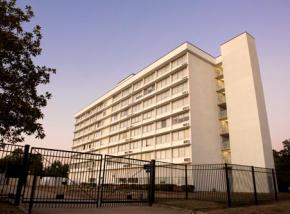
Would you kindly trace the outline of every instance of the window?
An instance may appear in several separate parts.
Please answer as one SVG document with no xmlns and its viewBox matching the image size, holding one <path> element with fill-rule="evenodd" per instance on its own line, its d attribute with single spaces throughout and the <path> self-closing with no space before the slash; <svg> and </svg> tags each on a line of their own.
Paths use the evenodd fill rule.
<svg viewBox="0 0 290 214">
<path fill-rule="evenodd" d="M 119 110 L 120 107 L 120 103 L 117 104 L 113 106 L 112 105 L 112 110 L 113 112 Z"/>
<path fill-rule="evenodd" d="M 143 147 L 154 146 L 155 142 L 155 141 L 154 137 L 150 137 L 152 138 L 147 138 L 142 140 L 142 145 Z"/>
<path fill-rule="evenodd" d="M 163 115 L 164 114 L 170 111 L 170 104 L 167 104 L 162 106 L 158 108 L 157 108 L 156 112 L 157 116 Z"/>
<path fill-rule="evenodd" d="M 119 114 L 114 114 L 113 116 L 112 114 L 111 121 L 114 122 L 118 120 L 118 118 Z"/>
<path fill-rule="evenodd" d="M 123 107 L 127 106 L 127 104 L 128 106 L 130 102 L 130 98 L 128 98 L 122 101 L 120 106 Z"/>
<path fill-rule="evenodd" d="M 143 107 L 145 108 L 149 107 L 153 105 L 155 100 L 155 97 L 151 97 L 153 98 L 150 98 L 144 101 L 143 103 Z"/>
<path fill-rule="evenodd" d="M 129 144 L 122 144 L 124 145 L 119 145 L 118 148 L 119 153 L 120 152 L 124 151 L 128 151 L 129 149 Z"/>
<path fill-rule="evenodd" d="M 119 124 L 117 124 L 112 126 L 111 125 L 110 130 L 112 132 L 117 131 L 119 128 Z"/>
<path fill-rule="evenodd" d="M 120 126 L 121 130 L 122 128 L 126 128 L 129 127 L 130 123 L 130 121 L 128 120 L 126 120 L 122 122 L 121 121 Z"/>
<path fill-rule="evenodd" d="M 154 130 L 154 123 L 153 123 L 143 126 L 143 133 L 145 133 L 150 132 Z"/>
<path fill-rule="evenodd" d="M 113 154 L 118 152 L 118 146 L 113 146 L 115 147 L 110 147 L 108 150 L 109 155 L 110 154 Z"/>
<path fill-rule="evenodd" d="M 154 115 L 154 110 L 150 110 L 152 111 L 149 111 L 143 114 L 143 118 L 144 120 L 152 118 Z"/>
<path fill-rule="evenodd" d="M 161 76 L 166 73 L 170 70 L 170 68 L 169 64 L 163 67 L 157 71 L 157 75 L 158 77 Z"/>
<path fill-rule="evenodd" d="M 141 128 L 135 128 L 137 129 L 132 129 L 131 131 L 131 135 L 132 137 L 137 136 L 141 134 Z"/>
<path fill-rule="evenodd" d="M 172 106 L 173 110 L 180 108 L 181 108 L 188 105 L 188 97 L 184 97 L 186 98 L 182 98 L 173 102 Z"/>
<path fill-rule="evenodd" d="M 110 143 L 113 143 L 118 142 L 119 136 L 118 138 L 118 134 L 111 136 L 109 140 Z"/>
<path fill-rule="evenodd" d="M 176 131 L 172 133 L 172 141 L 174 141 L 185 140 L 189 138 L 189 129 L 185 129 L 185 130 Z"/>
<path fill-rule="evenodd" d="M 141 141 L 134 141 L 136 142 L 131 142 L 130 145 L 130 149 L 136 149 L 141 148 Z"/>
<path fill-rule="evenodd" d="M 136 100 L 134 101 L 141 99 L 143 95 L 142 91 L 139 92 L 133 96 L 133 100 Z"/>
<path fill-rule="evenodd" d="M 142 85 L 142 80 L 141 80 L 137 82 L 133 85 L 133 88 L 134 90 L 139 89 Z"/>
<path fill-rule="evenodd" d="M 171 150 L 169 149 L 165 150 L 157 151 L 156 154 L 156 159 L 159 160 L 170 159 L 171 157 Z"/>
<path fill-rule="evenodd" d="M 142 156 L 142 160 L 150 160 L 154 159 L 154 152 L 146 152 L 148 153 L 143 153 Z"/>
<path fill-rule="evenodd" d="M 121 93 L 119 93 L 113 96 L 113 102 L 114 102 L 120 99 L 121 97 Z"/>
<path fill-rule="evenodd" d="M 138 184 L 138 178 L 128 178 L 128 183 L 134 183 Z"/>
<path fill-rule="evenodd" d="M 187 91 L 187 82 L 185 83 L 183 83 L 173 88 L 172 89 L 172 95 L 174 95 L 181 92 L 186 91 Z"/>
<path fill-rule="evenodd" d="M 128 138 L 129 138 L 129 132 L 122 132 L 121 134 L 120 132 L 119 139 L 122 140 Z"/>
<path fill-rule="evenodd" d="M 157 83 L 157 89 L 159 89 L 163 88 L 168 85 L 170 84 L 170 77 L 168 77 L 158 82 Z"/>
<path fill-rule="evenodd" d="M 134 105 L 132 108 L 132 112 L 134 113 L 140 111 L 142 108 L 142 103 L 141 103 Z"/>
<path fill-rule="evenodd" d="M 157 129 L 159 129 L 167 127 L 169 124 L 169 119 L 162 119 L 164 120 L 157 121 L 156 126 Z"/>
<path fill-rule="evenodd" d="M 153 80 L 155 75 L 155 73 L 153 73 L 149 75 L 144 78 L 144 84 L 145 84 Z"/>
<path fill-rule="evenodd" d="M 122 95 L 123 97 L 129 95 L 127 94 L 131 94 L 130 93 L 131 88 L 129 88 L 131 87 L 127 88 L 122 91 Z"/>
<path fill-rule="evenodd" d="M 154 91 L 155 89 L 155 85 L 153 85 L 155 84 L 151 85 L 148 87 L 144 89 L 144 95 L 146 95 Z"/>
<path fill-rule="evenodd" d="M 121 118 L 127 116 L 129 111 L 128 107 L 127 109 L 121 112 L 120 115 Z"/>
<path fill-rule="evenodd" d="M 175 68 L 186 62 L 186 55 L 184 55 L 180 57 L 173 61 L 172 62 L 172 68 Z"/>
<path fill-rule="evenodd" d="M 159 145 L 157 144 L 162 144 L 170 142 L 170 134 L 165 134 L 163 135 L 157 136 L 156 139 L 156 144 Z"/>
<path fill-rule="evenodd" d="M 160 94 L 158 94 L 156 98 L 157 102 L 159 102 L 169 97 L 170 95 L 170 90 L 168 90 Z"/>
<path fill-rule="evenodd" d="M 136 116 L 131 119 L 131 123 L 134 124 L 140 122 L 142 117 L 140 116 L 142 115 L 137 115 L 139 116 Z"/>
<path fill-rule="evenodd" d="M 181 147 L 179 148 L 174 148 L 173 151 L 173 158 L 189 157 L 190 155 L 190 147 Z"/>
<path fill-rule="evenodd" d="M 188 113 L 185 113 L 177 115 L 172 118 L 172 125 L 178 124 L 189 120 L 189 115 Z"/>
<path fill-rule="evenodd" d="M 184 77 L 187 76 L 187 71 L 188 70 L 185 69 L 181 70 L 172 74 L 172 81 L 174 82 L 180 80 Z"/>
</svg>

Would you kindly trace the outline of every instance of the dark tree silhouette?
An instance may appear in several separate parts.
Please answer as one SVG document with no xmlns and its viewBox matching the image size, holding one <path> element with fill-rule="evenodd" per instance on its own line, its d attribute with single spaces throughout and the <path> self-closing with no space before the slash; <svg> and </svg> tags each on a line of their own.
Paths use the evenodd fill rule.
<svg viewBox="0 0 290 214">
<path fill-rule="evenodd" d="M 31 6 L 26 6 L 24 10 L 16 6 L 16 0 L 0 0 L 0 144 L 5 143 L 15 143 L 24 141 L 24 135 L 30 135 L 35 134 L 35 137 L 42 139 L 45 135 L 42 125 L 38 121 L 43 118 L 43 114 L 41 108 L 47 106 L 47 100 L 51 98 L 51 94 L 47 92 L 40 94 L 36 91 L 38 86 L 49 83 L 51 73 L 55 73 L 55 69 L 49 68 L 45 66 L 39 66 L 34 64 L 33 59 L 37 56 L 41 54 L 40 42 L 42 37 L 40 30 L 40 26 L 36 25 L 31 32 L 24 31 L 22 25 L 30 21 L 34 15 Z"/>
<path fill-rule="evenodd" d="M 16 149 L 1 159 L 0 160 L 0 173 L 5 173 L 6 178 L 15 177 L 19 177 L 20 175 L 23 171 L 22 167 L 23 155 L 23 150 L 19 148 L 20 149 Z M 43 170 L 43 166 L 42 157 L 40 154 L 29 154 L 29 160 L 28 164 L 29 174 L 40 175 L 42 175 Z"/>
<path fill-rule="evenodd" d="M 282 141 L 283 146 L 283 149 L 279 151 L 277 151 L 273 150 L 275 165 L 277 176 L 277 180 L 278 186 L 280 191 L 289 191 L 290 185 L 290 139 L 289 139 Z"/>
<path fill-rule="evenodd" d="M 67 178 L 68 177 L 69 169 L 69 165 L 67 164 L 63 164 L 59 161 L 54 161 L 50 166 L 45 169 L 45 176 L 58 177 L 63 177 Z"/>
</svg>

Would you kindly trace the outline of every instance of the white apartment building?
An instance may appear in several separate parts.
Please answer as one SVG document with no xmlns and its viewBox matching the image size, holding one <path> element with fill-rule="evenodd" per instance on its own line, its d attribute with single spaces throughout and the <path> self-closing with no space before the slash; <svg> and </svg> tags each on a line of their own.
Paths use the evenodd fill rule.
<svg viewBox="0 0 290 214">
<path fill-rule="evenodd" d="M 119 83 L 111 90 L 75 115 L 75 129 L 72 150 L 82 152 L 89 152 L 114 155 L 146 160 L 154 159 L 168 162 L 197 164 L 228 163 L 266 167 L 274 167 L 271 144 L 257 55 L 254 38 L 246 32 L 221 45 L 221 56 L 214 57 L 191 44 L 186 42 L 179 46 L 137 73 L 131 75 Z"/>
</svg>

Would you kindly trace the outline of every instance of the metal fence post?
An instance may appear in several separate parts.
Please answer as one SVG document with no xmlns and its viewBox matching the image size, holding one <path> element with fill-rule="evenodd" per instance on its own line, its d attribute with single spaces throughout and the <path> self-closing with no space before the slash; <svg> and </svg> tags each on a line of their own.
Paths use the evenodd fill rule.
<svg viewBox="0 0 290 214">
<path fill-rule="evenodd" d="M 23 153 L 23 157 L 21 165 L 22 165 L 22 169 L 20 173 L 20 175 L 18 181 L 16 193 L 15 198 L 14 204 L 18 206 L 20 204 L 21 196 L 22 191 L 23 187 L 24 186 L 27 179 L 29 159 L 29 150 L 30 146 L 29 145 L 25 145 Z"/>
<path fill-rule="evenodd" d="M 230 183 L 228 169 L 229 171 L 228 165 L 229 164 L 225 163 L 225 169 L 226 181 L 227 197 L 227 201 L 228 207 L 231 207 L 232 205 L 231 200 Z"/>
<path fill-rule="evenodd" d="M 278 193 L 276 179 L 276 174 L 274 169 L 272 169 L 272 175 L 274 187 L 275 200 L 278 201 Z"/>
<path fill-rule="evenodd" d="M 37 176 L 34 172 L 32 186 L 31 191 L 29 203 L 28 214 L 31 214 L 32 212 L 33 205 L 35 192 L 36 188 L 37 178 Z"/>
<path fill-rule="evenodd" d="M 185 165 L 185 186 L 186 200 L 188 200 L 188 182 L 187 169 L 187 165 Z"/>
<path fill-rule="evenodd" d="M 151 160 L 150 178 L 149 194 L 149 206 L 153 206 L 152 205 L 155 201 L 155 166 L 156 168 L 155 164 L 156 164 L 155 160 Z"/>
<path fill-rule="evenodd" d="M 254 196 L 255 204 L 257 205 L 258 204 L 258 200 L 256 186 L 255 173 L 254 166 L 251 166 L 252 176 L 253 182 Z"/>
</svg>

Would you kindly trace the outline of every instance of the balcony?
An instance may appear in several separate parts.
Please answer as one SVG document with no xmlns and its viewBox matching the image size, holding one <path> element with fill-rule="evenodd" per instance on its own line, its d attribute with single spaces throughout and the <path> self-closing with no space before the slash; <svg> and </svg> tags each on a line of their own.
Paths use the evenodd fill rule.
<svg viewBox="0 0 290 214">
<path fill-rule="evenodd" d="M 227 118 L 227 110 L 221 110 L 219 113 L 219 120 L 226 120 Z"/>
<path fill-rule="evenodd" d="M 221 150 L 229 150 L 230 148 L 230 141 L 228 140 L 223 140 L 221 143 Z"/>
<path fill-rule="evenodd" d="M 220 81 L 217 83 L 217 87 L 216 91 L 220 93 L 220 92 L 224 92 L 225 90 L 224 83 Z"/>
<path fill-rule="evenodd" d="M 229 131 L 228 126 L 224 125 L 222 127 L 221 125 L 220 134 L 222 136 L 229 136 Z"/>
<path fill-rule="evenodd" d="M 224 94 L 219 93 L 217 99 L 218 103 L 217 101 L 218 105 L 219 106 L 225 108 L 226 106 L 226 99 Z"/>
<path fill-rule="evenodd" d="M 214 78 L 219 79 L 223 79 L 223 71 L 221 69 L 217 69 L 216 72 L 216 77 Z"/>
</svg>

